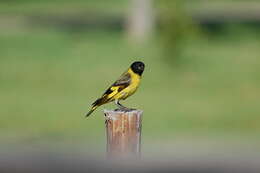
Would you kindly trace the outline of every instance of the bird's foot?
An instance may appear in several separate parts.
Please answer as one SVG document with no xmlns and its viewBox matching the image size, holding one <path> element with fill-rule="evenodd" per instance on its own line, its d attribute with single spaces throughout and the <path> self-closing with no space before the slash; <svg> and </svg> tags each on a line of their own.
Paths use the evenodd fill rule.
<svg viewBox="0 0 260 173">
<path fill-rule="evenodd" d="M 117 111 L 129 112 L 137 109 L 129 108 L 128 108 L 119 103 L 119 100 L 115 100 L 115 102 L 118 107 L 119 108 L 114 110 Z"/>
<path fill-rule="evenodd" d="M 133 108 L 121 107 L 116 109 L 115 110 L 115 111 L 119 111 L 128 112 L 135 110 L 137 110 Z"/>
</svg>

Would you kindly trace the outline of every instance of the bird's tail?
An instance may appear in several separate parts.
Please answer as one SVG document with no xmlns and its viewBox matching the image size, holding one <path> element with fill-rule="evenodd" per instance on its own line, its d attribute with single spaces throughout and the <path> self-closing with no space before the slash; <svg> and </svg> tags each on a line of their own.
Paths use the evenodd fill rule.
<svg viewBox="0 0 260 173">
<path fill-rule="evenodd" d="M 86 117 L 90 116 L 91 114 L 98 106 L 96 105 L 97 106 L 93 106 L 91 109 L 85 116 Z"/>
<path fill-rule="evenodd" d="M 102 98 L 97 99 L 93 104 L 92 102 L 92 107 L 90 111 L 86 114 L 86 117 L 90 116 L 90 115 L 96 108 L 97 110 L 97 106 L 98 107 L 103 104 L 104 104 L 106 100 L 104 100 L 106 99 L 102 97 Z"/>
</svg>

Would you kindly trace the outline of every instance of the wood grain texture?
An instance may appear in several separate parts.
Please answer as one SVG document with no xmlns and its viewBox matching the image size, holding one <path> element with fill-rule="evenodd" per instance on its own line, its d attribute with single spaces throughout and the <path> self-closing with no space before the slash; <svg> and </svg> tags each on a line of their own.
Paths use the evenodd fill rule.
<svg viewBox="0 0 260 173">
<path fill-rule="evenodd" d="M 107 140 L 107 153 L 108 157 L 139 157 L 141 152 L 141 135 L 142 119 L 142 115 L 143 111 L 139 110 L 135 110 L 127 112 L 119 111 L 113 111 L 105 110 L 104 112 L 105 116 Z"/>
</svg>

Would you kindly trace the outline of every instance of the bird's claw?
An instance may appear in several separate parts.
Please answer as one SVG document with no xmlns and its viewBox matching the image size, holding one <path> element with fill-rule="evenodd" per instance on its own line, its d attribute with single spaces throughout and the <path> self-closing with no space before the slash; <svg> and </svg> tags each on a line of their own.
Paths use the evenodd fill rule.
<svg viewBox="0 0 260 173">
<path fill-rule="evenodd" d="M 129 112 L 137 109 L 131 108 L 123 107 L 125 108 L 118 108 L 114 110 L 116 111 L 118 111 Z"/>
</svg>

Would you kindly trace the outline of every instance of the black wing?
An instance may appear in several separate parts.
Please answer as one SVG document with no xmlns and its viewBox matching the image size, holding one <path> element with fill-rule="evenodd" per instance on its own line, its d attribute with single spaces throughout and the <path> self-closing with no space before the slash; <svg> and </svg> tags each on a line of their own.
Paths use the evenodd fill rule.
<svg viewBox="0 0 260 173">
<path fill-rule="evenodd" d="M 105 102 L 109 100 L 111 98 L 107 98 L 107 96 L 113 92 L 115 92 L 117 93 L 121 91 L 130 85 L 131 81 L 131 77 L 129 73 L 125 72 L 127 73 L 122 74 L 119 79 L 114 82 L 105 92 L 102 96 L 102 97 L 97 100 L 93 103 L 91 104 L 93 105 L 97 105 L 103 102 Z M 115 90 L 116 87 L 116 91 Z"/>
<path fill-rule="evenodd" d="M 130 85 L 131 79 L 131 77 L 129 73 L 125 73 L 121 75 L 119 79 L 114 82 L 106 91 L 104 94 L 105 96 L 105 94 L 109 94 L 113 92 L 114 91 L 110 88 L 118 86 L 118 92 L 119 92 Z"/>
<path fill-rule="evenodd" d="M 121 76 L 117 81 L 116 80 L 112 86 L 119 86 L 124 85 L 125 86 L 129 86 L 131 81 L 131 77 L 129 73 L 125 73 L 122 75 Z"/>
</svg>

